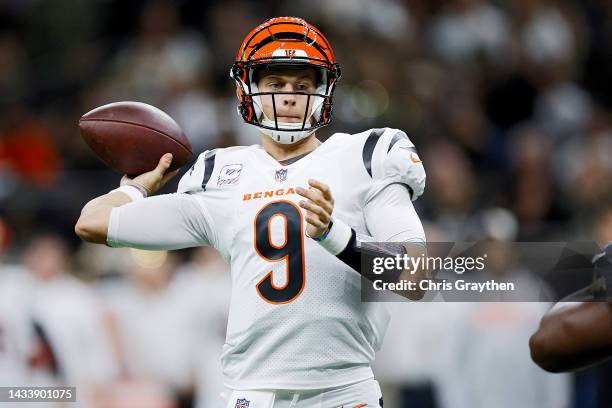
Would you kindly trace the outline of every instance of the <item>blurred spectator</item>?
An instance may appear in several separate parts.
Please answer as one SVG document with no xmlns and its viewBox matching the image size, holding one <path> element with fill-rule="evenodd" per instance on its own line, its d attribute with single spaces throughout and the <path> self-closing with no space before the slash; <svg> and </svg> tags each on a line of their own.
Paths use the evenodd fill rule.
<svg viewBox="0 0 612 408">
<path fill-rule="evenodd" d="M 175 255 L 164 252 L 155 252 L 135 250 L 128 250 L 131 255 L 127 268 L 127 279 L 107 283 L 103 292 L 117 324 L 117 330 L 126 377 L 126 388 L 132 382 L 153 384 L 168 395 L 173 395 L 175 403 L 185 407 L 193 401 L 195 389 L 205 394 L 197 397 L 205 401 L 216 401 L 222 388 L 219 382 L 220 368 L 219 357 L 224 337 L 226 313 L 229 291 L 222 292 L 227 273 L 225 265 L 220 266 L 212 254 L 197 257 L 193 265 L 177 271 L 178 261 Z M 215 406 L 209 402 L 203 402 L 201 407 Z M 216 389 L 216 395 L 208 395 L 212 389 Z M 204 384 L 204 388 L 200 390 L 200 384 Z"/>
<path fill-rule="evenodd" d="M 542 303 L 475 303 L 455 304 L 445 337 L 446 342 L 440 350 L 444 352 L 440 359 L 444 366 L 441 371 L 440 392 L 441 406 L 447 408 L 463 407 L 467 408 L 492 407 L 559 408 L 568 407 L 570 392 L 568 375 L 551 375 L 541 370 L 531 361 L 528 348 L 528 339 L 548 306 Z"/>
<path fill-rule="evenodd" d="M 537 65 L 562 63 L 571 60 L 575 55 L 577 43 L 576 35 L 571 24 L 564 15 L 559 7 L 553 1 L 545 0 L 519 0 L 512 3 L 512 11 L 516 26 L 519 31 L 517 38 L 528 61 Z"/>
<path fill-rule="evenodd" d="M 26 50 L 23 43 L 19 38 L 19 34 L 16 31 L 0 29 L 0 62 L 0 89 L 3 93 L 0 97 L 0 103 L 13 103 L 18 99 L 24 96 L 27 91 L 27 69 Z"/>
<path fill-rule="evenodd" d="M 420 408 L 433 408 L 442 406 L 437 395 L 438 377 L 443 369 L 440 354 L 446 344 L 445 336 L 451 335 L 447 328 L 452 310 L 457 306 L 453 303 L 433 302 L 418 302 L 410 303 L 399 302 L 388 305 L 391 317 L 390 324 L 381 350 L 377 353 L 374 368 L 376 376 L 383 386 L 383 391 L 385 406 Z"/>
<path fill-rule="evenodd" d="M 205 150 L 214 148 L 224 144 L 220 136 L 221 132 L 220 116 L 219 112 L 220 108 L 218 101 L 214 98 L 208 86 L 201 82 L 194 82 L 199 86 L 191 86 L 186 88 L 171 99 L 168 103 L 168 112 L 178 123 L 191 143 L 194 153 L 199 153 Z"/>
<path fill-rule="evenodd" d="M 313 17 L 323 19 L 327 25 L 337 25 L 338 20 L 344 22 L 338 26 L 338 30 L 347 34 L 371 34 L 381 37 L 386 40 L 396 41 L 402 41 L 402 38 L 411 34 L 413 29 L 409 9 L 403 6 L 399 0 L 382 0 L 375 2 L 364 0 L 324 0 L 307 1 L 300 5 L 304 18 Z M 325 13 L 321 16 L 320 9 L 325 9 Z"/>
<path fill-rule="evenodd" d="M 111 100 L 126 99 L 135 99 L 159 106 L 166 106 L 170 98 L 177 93 L 194 87 L 199 77 L 208 62 L 208 50 L 203 38 L 195 31 L 182 28 L 175 3 L 167 0 L 156 0 L 146 3 L 140 16 L 140 30 L 132 41 L 128 42 L 114 58 L 107 98 Z"/>
<path fill-rule="evenodd" d="M 550 156 L 551 152 L 551 141 L 535 127 L 525 124 L 514 130 L 513 136 L 513 145 L 511 150 L 513 175 L 512 196 L 512 206 L 521 227 L 519 231 L 518 240 L 533 241 L 552 239 L 559 228 L 559 224 L 565 217 L 557 199 L 557 189 L 551 174 Z"/>
<path fill-rule="evenodd" d="M 579 134 L 585 130 L 592 111 L 592 102 L 589 96 L 581 87 L 574 83 L 565 81 L 559 81 L 546 89 L 545 88 L 536 100 L 534 109 L 536 118 L 542 128 L 558 142 L 563 138 L 573 136 Z"/>
<path fill-rule="evenodd" d="M 48 128 L 41 120 L 27 110 L 25 106 L 17 103 L 9 106 L 0 117 L 4 123 L 0 129 L 0 173 L 7 171 L 18 177 L 18 181 L 36 185 L 40 187 L 50 188 L 57 179 L 62 160 L 58 153 Z M 6 174 L 0 174 L 0 177 L 6 177 Z"/>
<path fill-rule="evenodd" d="M 32 281 L 30 276 L 19 266 L 0 265 L 0 383 L 4 386 L 17 386 L 30 383 L 33 379 L 31 373 L 30 359 L 34 340 L 34 334 L 29 313 Z"/>
<path fill-rule="evenodd" d="M 68 250 L 64 243 L 56 236 L 37 236 L 30 243 L 24 253 L 24 266 L 32 277 L 31 291 L 28 295 L 28 302 L 36 340 L 29 363 L 48 378 L 40 377 L 41 385 L 65 385 L 76 386 L 79 390 L 79 403 L 87 407 L 97 387 L 107 386 L 118 376 L 118 362 L 112 344 L 103 310 L 92 289 L 68 274 Z"/>
<path fill-rule="evenodd" d="M 185 265 L 181 271 L 186 292 L 191 294 L 194 299 L 198 299 L 198 314 L 197 333 L 199 341 L 195 358 L 199 363 L 197 368 L 196 407 L 201 408 L 214 408 L 226 402 L 221 402 L 221 393 L 225 391 L 221 367 L 220 353 L 224 345 L 231 292 L 231 280 L 229 267 L 216 250 L 208 247 L 202 247 L 195 250 L 189 263 Z"/>
<path fill-rule="evenodd" d="M 555 169 L 560 178 L 561 185 L 568 197 L 568 203 L 576 216 L 576 222 L 588 225 L 593 215 L 607 206 L 612 198 L 612 128 L 610 127 L 608 115 L 600 112 L 591 119 L 586 133 L 581 137 L 576 137 L 559 147 L 555 165 Z"/>
<path fill-rule="evenodd" d="M 436 203 L 432 210 L 432 215 L 439 228 L 443 229 L 447 235 L 449 241 L 461 240 L 462 228 L 467 218 L 474 209 L 478 189 L 472 167 L 463 152 L 454 145 L 447 142 L 435 144 L 424 152 L 424 161 L 428 178 L 428 194 L 431 200 Z"/>
<path fill-rule="evenodd" d="M 492 63 L 500 63 L 502 58 L 507 58 L 510 45 L 510 27 L 508 19 L 497 7 L 483 0 L 455 0 L 446 2 L 442 12 L 432 19 L 429 35 L 429 42 L 435 54 L 444 60 L 453 63 L 460 63 L 475 62 L 483 58 Z M 512 62 L 505 59 L 505 63 Z"/>
</svg>

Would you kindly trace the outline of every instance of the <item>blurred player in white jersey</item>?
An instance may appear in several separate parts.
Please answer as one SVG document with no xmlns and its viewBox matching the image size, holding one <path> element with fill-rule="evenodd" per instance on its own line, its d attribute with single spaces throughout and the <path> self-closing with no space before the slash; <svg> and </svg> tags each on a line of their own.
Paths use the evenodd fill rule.
<svg viewBox="0 0 612 408">
<path fill-rule="evenodd" d="M 68 250 L 61 238 L 51 235 L 41 235 L 32 239 L 24 253 L 24 264 L 32 279 L 31 291 L 27 299 L 36 339 L 30 360 L 31 364 L 37 373 L 25 384 L 40 385 L 63 385 L 76 386 L 79 393 L 76 407 L 84 407 L 91 406 L 97 390 L 113 382 L 119 374 L 119 363 L 113 348 L 102 305 L 91 288 L 68 273 Z"/>
<path fill-rule="evenodd" d="M 32 279 L 21 266 L 0 264 L 0 385 L 5 386 L 19 386 L 30 382 L 30 362 L 35 336 L 29 311 L 29 303 L 32 290 Z"/>
<path fill-rule="evenodd" d="M 406 133 L 392 128 L 371 129 L 354 135 L 337 133 L 321 144 L 314 131 L 330 123 L 333 92 L 341 73 L 330 45 L 320 31 L 300 18 L 284 17 L 269 19 L 246 35 L 230 74 L 236 84 L 240 113 L 245 121 L 259 129 L 262 144 L 204 151 L 179 183 L 178 193 L 143 199 L 164 184 L 170 176 L 163 176 L 173 157 L 164 154 L 155 170 L 131 179 L 124 176 L 121 187 L 86 204 L 74 230 L 86 241 L 147 249 L 171 249 L 207 245 L 214 246 L 231 266 L 232 290 L 226 341 L 222 353 L 222 363 L 228 394 L 227 407 L 271 408 L 294 407 L 382 407 L 381 393 L 370 366 L 386 330 L 388 314 L 381 304 L 360 302 L 360 241 L 367 239 L 425 244 L 424 231 L 412 204 L 424 191 L 425 169 Z"/>
</svg>

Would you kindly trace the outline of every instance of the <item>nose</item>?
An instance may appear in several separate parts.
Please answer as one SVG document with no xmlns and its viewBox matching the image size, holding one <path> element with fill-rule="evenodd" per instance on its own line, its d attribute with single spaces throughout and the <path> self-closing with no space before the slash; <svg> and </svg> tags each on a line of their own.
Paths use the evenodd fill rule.
<svg viewBox="0 0 612 408">
<path fill-rule="evenodd" d="M 281 99 L 283 106 L 293 107 L 296 106 L 297 101 L 296 100 L 296 95 L 294 94 L 283 94 L 282 96 L 281 94 Z M 283 92 L 294 92 L 294 87 L 290 84 L 288 84 L 284 87 Z"/>
<path fill-rule="evenodd" d="M 288 106 L 293 107 L 296 105 L 295 95 L 283 95 L 283 99 L 282 102 L 284 106 Z"/>
</svg>

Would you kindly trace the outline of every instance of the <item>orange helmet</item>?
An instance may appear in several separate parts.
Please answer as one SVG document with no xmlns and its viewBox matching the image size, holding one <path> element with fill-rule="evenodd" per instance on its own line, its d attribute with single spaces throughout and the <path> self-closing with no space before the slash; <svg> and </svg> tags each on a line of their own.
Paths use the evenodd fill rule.
<svg viewBox="0 0 612 408">
<path fill-rule="evenodd" d="M 257 126 L 276 141 L 282 143 L 294 143 L 310 134 L 315 130 L 330 123 L 332 108 L 332 98 L 335 85 L 340 77 L 340 67 L 336 61 L 330 44 L 320 31 L 301 18 L 291 17 L 277 17 L 268 20 L 254 29 L 247 35 L 238 52 L 230 73 L 235 82 L 239 101 L 238 110 L 245 122 Z M 317 69 L 320 80 L 314 93 L 296 92 L 259 92 L 253 73 L 260 68 L 273 68 L 275 67 L 311 67 Z M 308 96 L 306 111 L 302 123 L 279 123 L 276 117 L 276 109 L 274 108 L 274 118 L 266 118 L 261 107 L 260 95 L 272 95 L 274 107 L 274 96 L 279 94 L 296 94 Z"/>
</svg>

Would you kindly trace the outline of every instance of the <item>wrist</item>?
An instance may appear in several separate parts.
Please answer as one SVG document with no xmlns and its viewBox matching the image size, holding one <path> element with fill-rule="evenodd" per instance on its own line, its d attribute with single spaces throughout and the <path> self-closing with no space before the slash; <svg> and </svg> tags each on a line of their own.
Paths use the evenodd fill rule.
<svg viewBox="0 0 612 408">
<path fill-rule="evenodd" d="M 147 194 L 145 189 L 139 185 L 131 184 L 126 184 L 120 187 L 110 191 L 110 193 L 117 192 L 121 192 L 125 194 L 133 201 L 137 201 L 146 198 Z"/>
<path fill-rule="evenodd" d="M 334 255 L 337 255 L 345 249 L 351 239 L 352 233 L 352 228 L 340 220 L 334 219 L 330 224 L 327 231 L 319 238 L 315 240 L 330 253 Z"/>
<path fill-rule="evenodd" d="M 320 237 L 313 237 L 313 241 L 314 240 L 318 242 L 322 241 L 327 238 L 331 229 L 333 225 L 333 221 L 331 219 L 327 227 L 327 228 L 324 232 Z"/>
</svg>

